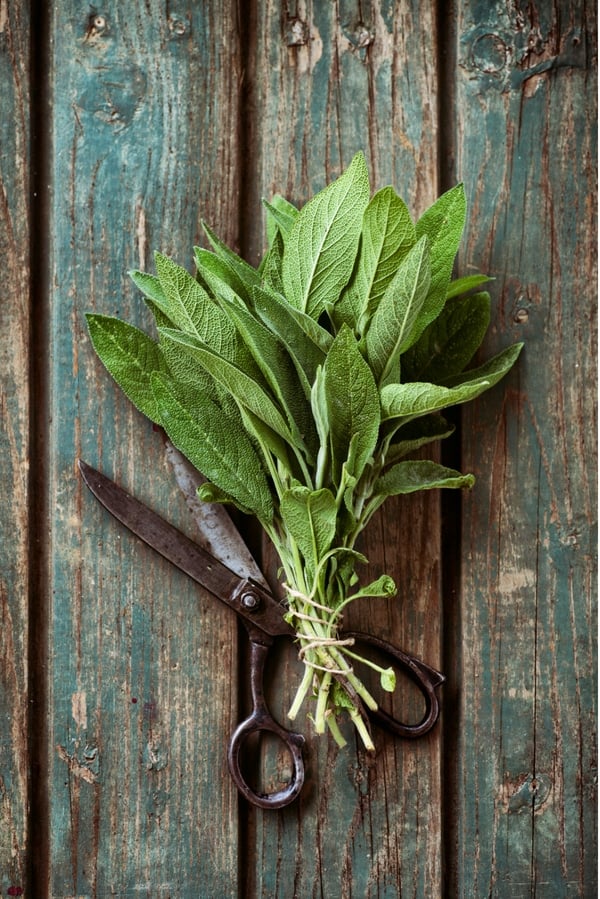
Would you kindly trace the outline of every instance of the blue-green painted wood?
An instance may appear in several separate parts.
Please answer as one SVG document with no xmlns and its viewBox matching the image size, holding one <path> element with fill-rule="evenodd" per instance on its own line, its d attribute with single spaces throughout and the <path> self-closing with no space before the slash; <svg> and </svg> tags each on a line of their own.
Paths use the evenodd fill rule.
<svg viewBox="0 0 600 899">
<path fill-rule="evenodd" d="M 465 181 L 471 212 L 468 237 L 460 259 L 463 270 L 481 267 L 493 275 L 494 326 L 486 347 L 491 351 L 519 338 L 526 341 L 524 354 L 505 384 L 464 412 L 462 463 L 480 473 L 478 483 L 464 504 L 461 619 L 455 648 L 460 662 L 455 673 L 461 693 L 457 791 L 458 830 L 453 894 L 461 896 L 580 897 L 596 895 L 596 676 L 595 394 L 596 326 L 595 311 L 596 151 L 595 84 L 596 22 L 590 6 L 560 1 L 501 12 L 482 1 L 459 3 L 456 138 L 458 175 Z"/>
<path fill-rule="evenodd" d="M 51 406 L 35 411 L 46 432 L 49 522 L 37 521 L 48 559 L 49 654 L 37 668 L 48 673 L 49 706 L 36 731 L 48 741 L 50 846 L 36 845 L 29 854 L 39 896 L 197 896 L 542 897 L 595 895 L 595 752 L 594 327 L 595 141 L 592 11 L 565 2 L 507 10 L 465 0 L 455 10 L 398 0 L 394 3 L 202 4 L 110 1 L 99 8 L 57 3 L 49 20 L 49 114 L 36 126 L 48 129 L 52 202 L 48 222 L 31 212 L 51 244 L 49 345 L 35 348 L 46 361 Z M 255 259 L 262 244 L 257 199 L 278 189 L 301 203 L 363 148 L 376 186 L 392 181 L 418 213 L 440 190 L 437 174 L 464 179 L 471 204 L 469 233 L 461 254 L 461 272 L 483 268 L 496 276 L 490 351 L 524 336 L 528 347 L 512 377 L 463 415 L 463 465 L 479 476 L 474 492 L 464 500 L 460 594 L 444 583 L 447 674 L 443 729 L 411 746 L 376 732 L 377 753 L 370 759 L 352 742 L 346 751 L 308 733 L 307 789 L 294 808 L 267 815 L 240 806 L 225 768 L 225 744 L 238 713 L 237 630 L 230 617 L 117 527 L 83 490 L 74 467 L 78 454 L 101 467 L 193 534 L 158 435 L 123 399 L 91 352 L 81 315 L 88 309 L 147 321 L 125 271 L 149 267 L 155 246 L 189 265 L 203 215 L 225 239 Z M 0 473 L 3 488 L 0 660 L 0 894 L 27 888 L 26 847 L 27 490 L 29 333 L 26 196 L 28 24 L 22 4 L 0 4 L 0 55 L 4 93 L 18 116 L 3 118 L 0 170 L 4 199 L 1 236 L 11 300 L 2 304 L 3 413 L 7 409 Z M 392 503 L 374 523 L 363 547 L 375 567 L 389 571 L 402 587 L 400 601 L 364 604 L 351 623 L 384 634 L 435 664 L 441 659 L 442 593 L 439 574 L 451 522 L 441 529 L 438 498 Z M 271 700 L 283 719 L 299 666 L 291 647 L 272 670 Z M 456 162 L 438 143 L 439 115 L 451 123 Z M 448 50 L 445 79 L 440 79 L 438 49 Z M 45 796 L 32 796 L 32 814 L 44 813 Z M 456 66 L 450 39 L 456 11 Z"/>
<path fill-rule="evenodd" d="M 85 332 L 84 311 L 92 310 L 150 324 L 150 316 L 125 273 L 132 268 L 152 268 L 152 249 L 159 248 L 191 268 L 192 245 L 199 240 L 201 214 L 231 243 L 237 240 L 239 52 L 234 11 L 215 4 L 108 2 L 97 8 L 66 2 L 53 6 L 51 64 L 52 151 L 51 264 L 51 346 L 49 370 L 51 396 L 49 508 L 52 557 L 50 576 L 51 628 L 49 639 L 51 852 L 49 896 L 162 896 L 237 895 L 238 836 L 237 797 L 227 773 L 224 746 L 237 715 L 236 621 L 125 533 L 98 506 L 77 477 L 76 460 L 81 455 L 175 521 L 189 528 L 189 519 L 167 464 L 160 435 L 128 405 L 95 357 Z"/>
<path fill-rule="evenodd" d="M 29 571 L 29 439 L 30 413 L 29 344 L 30 234 L 28 221 L 30 108 L 28 71 L 30 59 L 29 22 L 28 7 L 18 3 L 4 3 L 0 8 L 0 78 L 3 112 L 0 122 L 0 257 L 3 269 L 3 295 L 0 301 L 0 512 L 0 895 L 27 889 L 27 860 L 28 724 L 29 700 L 27 683 Z"/>
</svg>

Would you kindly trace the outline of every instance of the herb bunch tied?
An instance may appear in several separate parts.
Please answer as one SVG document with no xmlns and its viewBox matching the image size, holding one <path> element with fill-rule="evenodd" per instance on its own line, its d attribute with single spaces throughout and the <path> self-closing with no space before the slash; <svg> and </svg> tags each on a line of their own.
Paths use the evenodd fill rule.
<svg viewBox="0 0 600 899">
<path fill-rule="evenodd" d="M 294 718 L 309 693 L 315 701 L 312 713 L 317 733 L 329 728 L 340 745 L 339 713 L 349 714 L 368 749 L 373 747 L 364 712 L 376 702 L 355 672 L 356 649 L 339 634 L 344 611 L 356 598 L 394 595 L 396 587 L 387 574 L 361 587 L 356 568 L 367 560 L 355 549 L 357 537 L 387 497 L 426 489 L 471 487 L 474 478 L 431 461 L 405 458 L 421 447 L 451 434 L 452 426 L 439 414 L 444 408 L 474 399 L 496 383 L 513 366 L 522 345 L 514 345 L 478 367 L 467 369 L 482 341 L 490 321 L 490 296 L 478 289 L 489 279 L 479 274 L 452 280 L 452 269 L 465 223 L 466 205 L 462 184 L 448 191 L 414 224 L 405 203 L 389 186 L 371 196 L 365 160 L 359 152 L 341 175 L 299 210 L 279 195 L 266 202 L 268 249 L 257 269 L 245 262 L 204 226 L 211 250 L 194 248 L 196 277 L 162 254 L 155 255 L 156 275 L 135 271 L 130 274 L 155 318 L 158 340 L 118 318 L 96 314 L 87 315 L 93 347 L 117 383 L 144 414 L 164 428 L 173 443 L 207 479 L 198 492 L 204 501 L 231 503 L 257 518 L 277 550 L 285 578 L 286 607 L 281 610 L 295 629 L 305 670 L 289 715 Z M 394 672 L 368 663 L 378 671 L 383 689 L 394 690 Z"/>
</svg>

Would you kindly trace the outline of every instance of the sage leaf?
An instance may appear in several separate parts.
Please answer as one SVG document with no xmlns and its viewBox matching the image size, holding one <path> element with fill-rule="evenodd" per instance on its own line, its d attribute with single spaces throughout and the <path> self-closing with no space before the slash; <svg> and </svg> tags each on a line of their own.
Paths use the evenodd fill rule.
<svg viewBox="0 0 600 899">
<path fill-rule="evenodd" d="M 356 266 L 350 282 L 334 308 L 334 315 L 337 322 L 345 322 L 360 335 L 376 309 L 403 258 L 416 242 L 415 229 L 405 203 L 396 193 L 392 187 L 385 187 L 376 193 L 366 208 L 363 218 L 359 251 Z"/>
<path fill-rule="evenodd" d="M 424 460 L 399 462 L 377 480 L 374 486 L 374 494 L 387 497 L 402 494 L 409 494 L 417 491 L 441 488 L 469 488 L 473 485 L 475 478 L 470 474 L 465 475 L 453 469 L 447 468 L 437 463 Z"/>
<path fill-rule="evenodd" d="M 330 490 L 325 488 L 314 491 L 300 485 L 287 490 L 281 498 L 280 509 L 283 522 L 297 544 L 303 556 L 314 572 L 319 562 L 329 549 L 334 538 L 336 530 L 337 509 L 335 499 Z"/>
<path fill-rule="evenodd" d="M 247 287 L 234 268 L 226 261 L 214 253 L 199 247 L 194 247 L 194 258 L 199 278 L 215 296 L 236 303 L 246 305 L 250 302 L 251 289 Z"/>
<path fill-rule="evenodd" d="M 283 294 L 282 270 L 283 248 L 283 239 L 279 231 L 277 232 L 268 251 L 263 258 L 260 265 L 260 270 L 262 281 L 262 286 L 269 288 L 281 295 Z"/>
<path fill-rule="evenodd" d="M 270 202 L 263 199 L 263 205 L 268 212 L 267 221 L 267 238 L 269 247 L 272 247 L 278 232 L 284 242 L 289 234 L 298 216 L 299 210 L 280 195 L 274 195 Z"/>
<path fill-rule="evenodd" d="M 282 266 L 282 279 L 286 298 L 290 304 L 316 319 L 326 308 L 334 305 L 351 275 L 356 255 L 364 211 L 369 201 L 369 182 L 364 156 L 359 152 L 341 176 L 309 201 L 301 210 L 286 240 Z"/>
<path fill-rule="evenodd" d="M 314 442 L 315 433 L 309 405 L 303 391 L 298 391 L 291 360 L 284 346 L 261 321 L 257 319 L 247 310 L 240 307 L 230 307 L 228 313 L 262 373 L 272 392 L 277 399 L 281 408 L 285 411 L 291 430 L 298 442 L 302 440 L 302 434 L 308 442 Z"/>
<path fill-rule="evenodd" d="M 166 300 L 166 306 L 162 305 L 158 295 L 150 297 L 179 329 L 205 340 L 207 324 L 213 329 L 215 339 L 218 339 L 218 309 L 201 285 L 182 267 L 166 256 L 156 252 L 155 262 L 159 283 Z M 136 278 L 136 284 L 145 283 Z"/>
<path fill-rule="evenodd" d="M 404 421 L 452 406 L 466 402 L 475 398 L 492 386 L 490 381 L 482 378 L 477 378 L 452 388 L 425 382 L 411 382 L 403 384 L 393 384 L 385 386 L 381 392 L 382 420 L 397 419 Z"/>
<path fill-rule="evenodd" d="M 210 394 L 213 399 L 217 400 L 216 384 L 213 378 L 200 363 L 195 360 L 189 353 L 182 353 L 178 344 L 164 337 L 163 328 L 168 331 L 169 325 L 159 327 L 159 344 L 169 371 L 173 379 L 190 388 L 200 389 Z"/>
<path fill-rule="evenodd" d="M 163 376 L 155 373 L 152 377 L 152 385 L 162 424 L 173 444 L 215 485 L 234 500 L 241 510 L 253 513 L 263 522 L 269 522 L 273 515 L 273 503 L 265 473 L 259 458 L 250 441 L 207 395 L 200 391 L 186 392 L 176 387 Z"/>
<path fill-rule="evenodd" d="M 416 231 L 417 237 L 427 236 L 431 251 L 431 285 L 419 319 L 416 323 L 412 343 L 418 338 L 426 326 L 437 317 L 444 305 L 454 262 L 463 232 L 466 218 L 466 199 L 463 184 L 458 184 L 440 197 L 422 216 L 416 223 Z"/>
<path fill-rule="evenodd" d="M 380 405 L 377 387 L 371 369 L 361 354 L 354 336 L 347 325 L 343 325 L 332 345 L 323 368 L 323 391 L 328 413 L 334 474 L 338 486 L 342 467 L 348 456 L 352 440 L 355 437 L 354 456 L 354 470 L 349 473 L 358 479 L 376 446 L 380 421 Z"/>
<path fill-rule="evenodd" d="M 295 441 L 283 416 L 273 400 L 258 383 L 235 365 L 214 352 L 210 348 L 191 336 L 171 329 L 162 329 L 160 333 L 167 340 L 172 340 L 180 345 L 183 350 L 189 353 L 202 364 L 207 371 L 225 388 L 229 391 L 239 405 L 248 408 L 291 445 L 295 446 Z"/>
<path fill-rule="evenodd" d="M 128 274 L 135 285 L 143 294 L 149 302 L 148 304 L 155 317 L 157 323 L 165 324 L 165 320 L 175 324 L 171 317 L 169 303 L 158 278 L 148 273 L 132 270 Z"/>
<path fill-rule="evenodd" d="M 467 366 L 481 344 L 490 323 L 490 298 L 488 293 L 482 292 L 466 297 L 462 297 L 448 301 L 439 316 L 426 328 L 417 342 L 402 357 L 403 380 L 426 381 L 438 383 L 449 377 L 459 373 Z"/>
<path fill-rule="evenodd" d="M 280 296 L 271 291 L 255 289 L 253 293 L 254 309 L 266 326 L 278 336 L 305 374 L 311 384 L 318 366 L 323 364 L 328 350 L 334 338 L 310 318 L 292 307 Z"/>
<path fill-rule="evenodd" d="M 446 293 L 446 300 L 448 300 L 469 292 L 478 287 L 493 280 L 489 275 L 478 274 L 465 276 L 452 280 L 449 284 Z"/>
<path fill-rule="evenodd" d="M 151 374 L 156 371 L 166 373 L 168 366 L 158 345 L 141 330 L 115 317 L 88 313 L 86 318 L 91 341 L 95 351 L 116 382 L 135 406 L 153 422 L 160 423 L 160 415 L 156 405 L 151 385 Z"/>
<path fill-rule="evenodd" d="M 508 373 L 516 361 L 523 347 L 524 343 L 520 342 L 509 347 L 479 366 L 448 378 L 443 383 L 451 389 L 460 389 L 485 378 L 490 387 L 494 385 Z"/>
<path fill-rule="evenodd" d="M 389 668 L 382 670 L 380 676 L 380 681 L 382 689 L 388 692 L 394 692 L 396 685 L 396 676 L 393 668 L 389 667 Z"/>
<path fill-rule="evenodd" d="M 395 367 L 401 354 L 410 346 L 415 325 L 428 293 L 430 282 L 429 249 L 427 238 L 423 236 L 404 258 L 392 280 L 388 286 L 378 307 L 374 314 L 365 338 L 365 346 L 367 358 L 378 383 L 384 383 Z"/>
<path fill-rule="evenodd" d="M 394 430 L 393 438 L 388 447 L 385 457 L 386 465 L 391 464 L 411 453 L 430 443 L 444 439 L 452 435 L 455 430 L 455 426 L 447 421 L 440 414 L 430 414 L 414 419 Z"/>
<path fill-rule="evenodd" d="M 216 255 L 227 265 L 229 269 L 233 270 L 246 289 L 248 297 L 251 295 L 252 287 L 260 285 L 260 276 L 256 269 L 239 256 L 221 241 L 206 223 L 202 222 L 203 229 Z"/>
<path fill-rule="evenodd" d="M 395 582 L 390 576 L 383 574 L 374 581 L 360 588 L 353 596 L 353 598 L 376 597 L 391 597 L 396 595 L 397 589 Z"/>
</svg>

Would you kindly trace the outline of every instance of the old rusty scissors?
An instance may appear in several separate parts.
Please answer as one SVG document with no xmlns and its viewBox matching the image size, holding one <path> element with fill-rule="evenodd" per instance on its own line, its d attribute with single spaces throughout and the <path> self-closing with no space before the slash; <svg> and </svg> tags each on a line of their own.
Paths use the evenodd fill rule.
<svg viewBox="0 0 600 899">
<path fill-rule="evenodd" d="M 294 637 L 294 630 L 283 618 L 283 607 L 270 591 L 265 579 L 225 510 L 220 505 L 213 514 L 227 516 L 225 548 L 206 548 L 189 538 L 105 476 L 80 460 L 79 467 L 84 481 L 93 494 L 112 515 L 142 540 L 237 613 L 244 625 L 250 641 L 250 685 L 252 701 L 252 712 L 236 729 L 229 743 L 228 762 L 231 775 L 241 794 L 254 805 L 269 809 L 281 808 L 292 802 L 301 791 L 304 781 L 303 747 L 306 738 L 281 726 L 271 715 L 265 698 L 263 681 L 266 661 L 275 637 Z M 428 732 L 435 724 L 440 710 L 435 689 L 444 681 L 444 676 L 423 662 L 407 654 L 383 640 L 369 634 L 344 632 L 344 637 L 352 637 L 389 657 L 396 668 L 403 671 L 419 688 L 425 701 L 425 714 L 418 724 L 404 724 L 380 709 L 369 713 L 373 720 L 392 733 L 405 738 L 416 738 Z M 243 747 L 250 735 L 263 731 L 272 733 L 287 746 L 293 765 L 291 779 L 283 789 L 270 793 L 259 792 L 249 785 L 242 770 Z M 177 479 L 194 511 L 193 500 L 195 493 L 194 470 L 171 448 Z"/>
</svg>

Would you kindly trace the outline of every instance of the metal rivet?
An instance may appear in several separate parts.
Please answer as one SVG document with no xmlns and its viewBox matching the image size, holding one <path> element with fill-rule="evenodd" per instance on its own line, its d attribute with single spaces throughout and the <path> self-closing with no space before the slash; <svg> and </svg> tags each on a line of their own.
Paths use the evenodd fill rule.
<svg viewBox="0 0 600 899">
<path fill-rule="evenodd" d="M 258 595 L 251 591 L 249 591 L 244 593 L 241 597 L 241 603 L 244 608 L 249 611 L 253 611 L 257 610 L 260 604 L 260 599 Z"/>
</svg>

